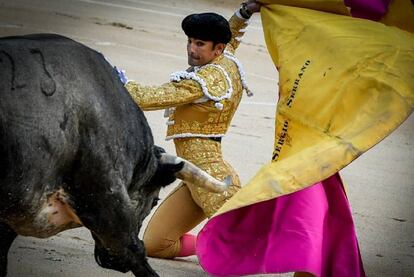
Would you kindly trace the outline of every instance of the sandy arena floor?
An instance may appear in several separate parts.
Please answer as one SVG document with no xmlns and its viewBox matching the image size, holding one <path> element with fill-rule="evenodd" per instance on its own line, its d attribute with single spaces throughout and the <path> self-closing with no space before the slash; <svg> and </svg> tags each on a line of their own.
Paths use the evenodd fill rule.
<svg viewBox="0 0 414 277">
<path fill-rule="evenodd" d="M 34 33 L 58 33 L 72 38 L 102 52 L 113 64 L 125 69 L 129 77 L 145 84 L 160 84 L 167 81 L 171 72 L 186 68 L 186 38 L 180 28 L 181 19 L 190 12 L 215 11 L 229 18 L 238 5 L 238 1 L 166 0 L 149 1 L 127 0 L 0 0 L 0 36 Z M 396 131 L 341 172 L 347 187 L 357 229 L 363 261 L 368 276 L 414 276 L 414 116 L 412 116 Z M 243 99 L 228 135 L 224 140 L 223 145 L 225 158 L 237 169 L 243 182 L 247 182 L 263 164 L 270 159 L 272 150 L 275 103 L 277 99 L 277 74 L 266 49 L 261 28 L 260 17 L 255 15 L 237 54 L 247 71 L 247 79 L 256 97 Z M 37 276 L 41 277 L 64 276 L 133 276 L 102 269 L 95 262 L 93 256 L 93 240 L 85 227 L 64 232 L 47 240 L 18 237 L 9 253 L 9 276 Z M 161 276 L 172 277 L 206 276 L 194 258 L 170 261 L 150 259 L 150 263 Z M 147 112 L 147 116 L 153 131 L 156 143 L 174 153 L 173 144 L 164 141 L 166 126 L 161 112 Z M 174 186 L 170 186 L 161 193 L 163 198 Z M 290 274 L 272 276 L 292 276 Z"/>
</svg>

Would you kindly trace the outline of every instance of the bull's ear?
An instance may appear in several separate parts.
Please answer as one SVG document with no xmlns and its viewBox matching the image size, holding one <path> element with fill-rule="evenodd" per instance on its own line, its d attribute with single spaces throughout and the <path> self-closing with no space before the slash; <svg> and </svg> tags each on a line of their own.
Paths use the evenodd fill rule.
<svg viewBox="0 0 414 277">
<path fill-rule="evenodd" d="M 153 178 L 155 185 L 155 183 L 162 186 L 163 187 L 168 185 L 172 183 L 176 180 L 175 173 L 181 170 L 184 166 L 184 162 L 180 162 L 176 164 L 169 164 L 159 163 L 158 166 L 156 174 Z"/>
<path fill-rule="evenodd" d="M 153 151 L 154 153 L 158 160 L 159 159 L 160 159 L 162 154 L 167 152 L 163 149 L 163 148 L 156 145 L 154 145 Z"/>
</svg>

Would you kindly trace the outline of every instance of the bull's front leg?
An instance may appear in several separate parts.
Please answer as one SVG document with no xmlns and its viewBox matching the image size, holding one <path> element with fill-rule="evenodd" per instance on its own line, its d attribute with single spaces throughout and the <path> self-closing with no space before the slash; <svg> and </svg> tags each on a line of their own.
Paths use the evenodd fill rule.
<svg viewBox="0 0 414 277">
<path fill-rule="evenodd" d="M 0 277 L 5 277 L 7 274 L 7 259 L 8 253 L 12 243 L 16 237 L 17 236 L 16 232 L 7 225 L 3 223 L 0 223 Z"/>
<path fill-rule="evenodd" d="M 132 241 L 135 240 L 126 250 L 130 253 L 125 253 L 125 255 L 121 255 L 126 257 L 131 256 L 125 260 L 124 259 L 120 259 L 119 255 L 114 254 L 109 251 L 99 243 L 98 244 L 99 239 L 93 234 L 92 234 L 96 242 L 95 247 L 95 259 L 99 265 L 105 268 L 116 270 L 125 273 L 130 270 L 132 271 L 135 276 L 142 276 L 155 277 L 159 275 L 151 268 L 152 267 L 148 264 L 143 243 L 142 241 L 137 239 L 137 235 L 133 235 Z M 130 260 L 137 261 L 130 265 L 125 264 L 126 260 Z"/>
<path fill-rule="evenodd" d="M 95 201 L 82 201 L 90 204 L 85 208 L 86 212 L 80 214 L 81 222 L 89 229 L 90 229 L 95 240 L 95 259 L 100 266 L 122 272 L 132 271 L 137 276 L 147 276 L 149 277 L 158 276 L 148 263 L 143 242 L 138 239 L 138 226 L 129 197 L 126 193 L 110 191 L 111 193 L 106 192 L 105 194 L 95 195 Z"/>
<path fill-rule="evenodd" d="M 142 241 L 139 240 L 131 245 L 128 250 L 130 255 L 135 257 L 139 257 L 137 261 L 139 261 L 138 263 L 134 263 L 134 265 L 128 266 L 125 265 L 122 260 L 120 260 L 118 256 L 110 253 L 107 249 L 103 248 L 99 243 L 95 244 L 95 259 L 100 266 L 123 272 L 127 272 L 129 268 L 135 276 L 145 276 L 154 277 L 158 275 L 151 267 L 148 263 Z M 94 235 L 95 241 L 97 239 Z"/>
</svg>

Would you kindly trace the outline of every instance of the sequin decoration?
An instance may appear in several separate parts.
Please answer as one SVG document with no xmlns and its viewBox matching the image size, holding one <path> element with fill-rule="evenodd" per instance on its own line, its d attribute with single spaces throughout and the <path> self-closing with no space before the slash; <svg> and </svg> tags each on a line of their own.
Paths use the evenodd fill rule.
<svg viewBox="0 0 414 277">
<path fill-rule="evenodd" d="M 223 160 L 221 149 L 221 143 L 207 138 L 183 138 L 174 140 L 177 153 L 177 155 L 193 163 L 211 175 L 219 180 L 224 180 L 229 174 L 232 178 L 232 184 L 229 189 L 230 190 L 220 193 L 214 193 L 202 188 L 190 184 L 186 184 L 190 190 L 194 200 L 203 210 L 207 217 L 211 217 L 227 200 L 239 190 L 241 186 L 239 178 L 237 174 L 230 164 Z"/>
</svg>

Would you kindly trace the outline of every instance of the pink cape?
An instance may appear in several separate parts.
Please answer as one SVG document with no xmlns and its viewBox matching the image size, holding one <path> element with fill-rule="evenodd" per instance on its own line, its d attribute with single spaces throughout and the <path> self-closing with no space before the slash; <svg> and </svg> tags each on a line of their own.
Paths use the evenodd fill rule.
<svg viewBox="0 0 414 277">
<path fill-rule="evenodd" d="M 358 0 L 344 0 L 344 2 L 347 6 L 351 8 L 351 13 L 353 17 L 363 18 L 376 21 L 381 19 L 387 12 L 389 4 L 390 4 L 391 0 L 362 0 L 364 1 Z"/>
<path fill-rule="evenodd" d="M 206 272 L 215 276 L 234 276 L 265 273 L 278 273 L 304 271 L 312 273 L 317 276 L 351 277 L 365 276 L 360 255 L 353 221 L 349 204 L 339 174 L 335 174 L 327 179 L 300 191 L 231 211 L 215 217 L 208 221 L 198 236 L 197 243 L 197 254 L 201 265 Z"/>
</svg>

